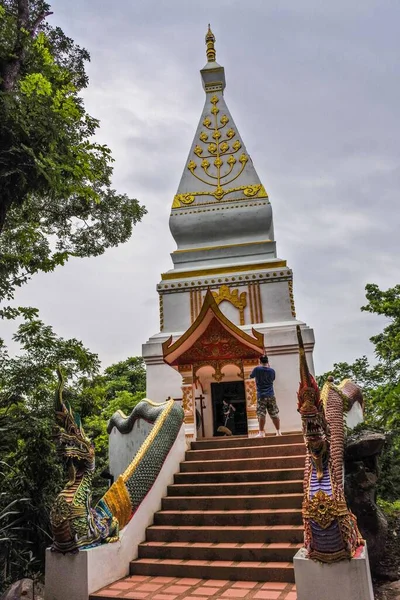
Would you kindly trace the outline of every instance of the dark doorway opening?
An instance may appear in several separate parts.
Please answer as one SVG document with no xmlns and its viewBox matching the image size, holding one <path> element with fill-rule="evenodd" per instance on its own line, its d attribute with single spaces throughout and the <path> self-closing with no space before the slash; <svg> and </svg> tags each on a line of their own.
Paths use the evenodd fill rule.
<svg viewBox="0 0 400 600">
<path fill-rule="evenodd" d="M 225 400 L 233 405 L 236 410 L 233 416 L 233 422 L 231 421 L 233 435 L 247 435 L 247 419 L 244 381 L 234 381 L 232 382 L 211 383 L 211 392 L 213 411 L 213 436 L 219 436 L 222 434 L 217 431 L 219 426 L 224 425 L 225 418 L 223 412 L 223 400 Z"/>
</svg>

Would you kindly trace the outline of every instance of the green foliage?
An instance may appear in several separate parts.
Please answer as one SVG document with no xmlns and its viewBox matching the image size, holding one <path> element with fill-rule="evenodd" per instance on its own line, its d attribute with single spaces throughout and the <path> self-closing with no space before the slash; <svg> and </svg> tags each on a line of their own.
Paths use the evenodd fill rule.
<svg viewBox="0 0 400 600">
<path fill-rule="evenodd" d="M 100 255 L 108 248 L 127 241 L 131 237 L 133 227 L 142 217 L 146 211 L 137 201 L 115 191 L 111 186 L 113 160 L 109 148 L 92 140 L 100 123 L 86 112 L 80 93 L 88 84 L 84 63 L 90 58 L 87 51 L 79 47 L 57 27 L 53 28 L 45 21 L 50 7 L 40 0 L 2 0 L 3 10 L 0 15 L 0 299 L 13 297 L 14 290 L 38 271 L 50 271 L 66 262 L 70 256 L 86 257 Z"/>
<path fill-rule="evenodd" d="M 378 492 L 382 501 L 393 502 L 400 498 L 400 284 L 385 291 L 380 290 L 376 284 L 367 284 L 366 289 L 366 297 L 368 302 L 361 310 L 384 316 L 388 319 L 388 323 L 381 334 L 373 336 L 370 341 L 374 344 L 377 361 L 376 365 L 370 365 L 365 355 L 352 364 L 342 363 L 335 363 L 332 370 L 317 378 L 318 383 L 321 387 L 330 374 L 338 382 L 345 378 L 351 378 L 362 387 L 366 406 L 364 427 L 377 430 L 386 434 L 387 439 L 380 463 L 380 477 L 378 485 Z"/>
<path fill-rule="evenodd" d="M 108 466 L 108 444 L 107 423 L 112 414 L 118 410 L 129 414 L 139 401 L 145 397 L 146 380 L 144 362 L 141 357 L 131 357 L 123 361 L 119 362 L 105 369 L 103 374 L 88 380 L 82 379 L 80 383 L 79 396 L 74 403 L 83 418 L 83 423 L 86 433 L 94 442 L 96 454 L 96 464 L 97 468 L 93 486 L 94 498 L 98 499 L 103 495 L 106 489 L 106 482 L 100 475 Z"/>
<path fill-rule="evenodd" d="M 20 524 L 23 519 L 24 504 L 28 500 L 24 498 L 19 498 L 8 502 L 7 498 L 8 494 L 3 491 L 0 495 L 0 565 L 2 573 L 2 583 L 0 580 L 0 591 L 10 583 L 12 582 L 12 572 L 11 565 L 17 561 L 21 564 L 21 573 L 27 574 L 27 566 L 31 563 L 31 555 L 24 542 L 19 538 Z M 2 461 L 2 467 L 8 468 L 7 464 Z M 5 476 L 3 471 L 0 476 Z"/>
<path fill-rule="evenodd" d="M 376 284 L 368 284 L 366 287 L 366 295 L 368 302 L 361 310 L 384 316 L 389 320 L 389 324 L 384 328 L 383 332 L 370 339 L 374 343 L 377 356 L 386 364 L 388 378 L 393 377 L 397 382 L 400 366 L 400 285 L 397 285 L 385 291 L 380 290 Z"/>
<path fill-rule="evenodd" d="M 50 544 L 49 511 L 55 495 L 62 489 L 64 477 L 52 439 L 52 432 L 54 420 L 53 401 L 56 386 L 55 367 L 62 361 L 66 373 L 77 382 L 81 376 L 87 377 L 99 371 L 98 356 L 90 352 L 78 340 L 60 338 L 40 320 L 36 309 L 24 309 L 25 319 L 19 326 L 13 340 L 19 343 L 22 352 L 16 356 L 10 356 L 4 344 L 0 344 L 0 428 L 2 432 L 0 439 L 0 452 L 7 467 L 3 468 L 1 484 L 0 511 L 12 502 L 19 504 L 19 498 L 27 498 L 18 522 L 18 529 L 11 527 L 12 536 L 7 540 L 7 547 L 0 555 L 0 568 L 11 579 L 32 574 L 43 567 L 45 547 Z"/>
<path fill-rule="evenodd" d="M 380 499 L 378 499 L 378 504 L 387 515 L 392 516 L 399 515 L 400 513 L 400 500 L 395 500 L 394 502 L 390 502 Z"/>
<path fill-rule="evenodd" d="M 317 382 L 321 389 L 329 376 L 333 376 L 336 381 L 340 381 L 347 378 L 350 378 L 358 384 L 363 386 L 364 392 L 368 392 L 373 389 L 381 382 L 384 375 L 384 370 L 381 365 L 376 365 L 371 367 L 366 356 L 364 356 L 349 364 L 344 362 L 334 363 L 333 368 L 329 371 L 320 376 L 317 377 Z"/>
<path fill-rule="evenodd" d="M 131 358 L 110 367 L 102 375 L 97 355 L 90 352 L 79 340 L 59 338 L 52 329 L 41 321 L 36 309 L 8 309 L 8 317 L 24 316 L 13 338 L 20 346 L 20 353 L 11 357 L 4 343 L 0 343 L 0 453 L 4 460 L 1 465 L 0 522 L 0 537 L 5 539 L 0 545 L 0 569 L 8 582 L 44 570 L 44 550 L 51 542 L 49 512 L 56 495 L 63 489 L 66 479 L 53 442 L 54 410 L 54 394 L 57 387 L 56 366 L 61 363 L 69 383 L 64 395 L 72 404 L 75 411 L 84 414 L 84 428 L 95 443 L 97 467 L 95 478 L 95 497 L 101 496 L 107 486 L 100 473 L 107 465 L 108 437 L 106 433 L 107 420 L 117 408 L 129 412 L 144 395 L 144 369 L 142 358 Z M 11 507 L 19 512 L 13 515 L 10 511 Z M 3 531 L 5 526 L 7 535 Z"/>
</svg>

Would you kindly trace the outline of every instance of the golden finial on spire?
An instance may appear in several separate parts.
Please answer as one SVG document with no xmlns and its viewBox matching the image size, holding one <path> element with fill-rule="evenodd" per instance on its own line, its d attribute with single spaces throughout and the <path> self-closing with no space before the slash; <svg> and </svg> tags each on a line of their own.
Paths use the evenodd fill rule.
<svg viewBox="0 0 400 600">
<path fill-rule="evenodd" d="M 208 62 L 215 62 L 216 60 L 216 53 L 214 45 L 216 40 L 214 35 L 212 31 L 211 32 L 210 24 L 208 24 L 208 30 L 206 35 L 205 38 L 207 48 L 206 50 L 206 54 Z"/>
</svg>

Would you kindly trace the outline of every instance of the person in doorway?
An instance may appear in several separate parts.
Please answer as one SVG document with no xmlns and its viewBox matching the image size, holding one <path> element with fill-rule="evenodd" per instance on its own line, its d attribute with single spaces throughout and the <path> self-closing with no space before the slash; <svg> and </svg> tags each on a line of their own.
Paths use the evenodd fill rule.
<svg viewBox="0 0 400 600">
<path fill-rule="evenodd" d="M 223 407 L 224 423 L 224 427 L 228 428 L 232 433 L 233 435 L 234 433 L 234 414 L 236 411 L 235 407 L 227 400 L 223 398 Z"/>
<path fill-rule="evenodd" d="M 273 383 L 275 379 L 275 371 L 269 366 L 268 357 L 265 355 L 260 357 L 260 365 L 254 368 L 249 378 L 255 378 L 257 391 L 257 406 L 256 411 L 259 423 L 259 432 L 257 437 L 265 437 L 265 427 L 266 413 L 267 411 L 275 427 L 277 436 L 281 436 L 279 412 L 275 397 Z"/>
</svg>

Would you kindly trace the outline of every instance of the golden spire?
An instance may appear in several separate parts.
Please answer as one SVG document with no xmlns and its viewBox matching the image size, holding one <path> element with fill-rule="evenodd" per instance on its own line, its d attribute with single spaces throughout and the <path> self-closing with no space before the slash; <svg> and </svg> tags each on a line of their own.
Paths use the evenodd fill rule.
<svg viewBox="0 0 400 600">
<path fill-rule="evenodd" d="M 211 32 L 210 24 L 208 24 L 208 30 L 206 35 L 205 38 L 207 48 L 206 50 L 206 54 L 208 62 L 215 62 L 216 60 L 216 53 L 214 45 L 216 40 L 214 35 L 212 31 Z"/>
</svg>

